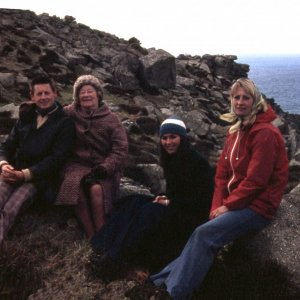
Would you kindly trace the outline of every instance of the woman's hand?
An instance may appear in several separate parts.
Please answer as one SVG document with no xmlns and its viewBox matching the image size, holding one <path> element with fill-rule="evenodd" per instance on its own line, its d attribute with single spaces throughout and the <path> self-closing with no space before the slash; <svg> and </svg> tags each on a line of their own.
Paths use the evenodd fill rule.
<svg viewBox="0 0 300 300">
<path fill-rule="evenodd" d="M 158 203 L 162 205 L 167 206 L 170 204 L 170 200 L 165 196 L 157 196 L 153 201 L 153 203 Z"/>
<path fill-rule="evenodd" d="M 223 205 L 219 207 L 210 213 L 209 219 L 212 219 L 217 217 L 229 211 L 227 207 Z"/>
</svg>

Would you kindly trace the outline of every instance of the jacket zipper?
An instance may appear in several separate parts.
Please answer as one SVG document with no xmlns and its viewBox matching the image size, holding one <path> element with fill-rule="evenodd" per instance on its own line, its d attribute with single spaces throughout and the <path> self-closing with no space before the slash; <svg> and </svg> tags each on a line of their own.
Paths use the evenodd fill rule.
<svg viewBox="0 0 300 300">
<path fill-rule="evenodd" d="M 231 193 L 230 186 L 230 185 L 233 181 L 235 177 L 235 174 L 232 161 L 233 154 L 236 147 L 237 143 L 239 139 L 240 131 L 238 131 L 237 136 L 231 151 L 230 154 L 230 165 L 232 169 L 233 174 L 232 177 L 228 183 L 227 188 L 229 193 Z"/>
</svg>

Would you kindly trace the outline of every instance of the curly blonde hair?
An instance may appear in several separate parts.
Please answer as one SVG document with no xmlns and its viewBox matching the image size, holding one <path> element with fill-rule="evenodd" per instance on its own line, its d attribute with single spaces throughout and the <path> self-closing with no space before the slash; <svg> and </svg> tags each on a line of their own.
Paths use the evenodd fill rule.
<svg viewBox="0 0 300 300">
<path fill-rule="evenodd" d="M 230 113 L 227 113 L 220 116 L 221 119 L 226 121 L 230 123 L 234 123 L 229 129 L 229 133 L 233 133 L 239 130 L 242 124 L 250 126 L 254 123 L 256 119 L 256 115 L 261 112 L 267 111 L 267 104 L 258 89 L 255 85 L 250 79 L 244 78 L 240 78 L 235 81 L 232 85 L 230 89 L 230 95 L 231 109 Z M 233 98 L 239 88 L 241 88 L 254 99 L 254 101 L 251 112 L 249 115 L 242 119 L 236 115 L 233 109 Z"/>
</svg>

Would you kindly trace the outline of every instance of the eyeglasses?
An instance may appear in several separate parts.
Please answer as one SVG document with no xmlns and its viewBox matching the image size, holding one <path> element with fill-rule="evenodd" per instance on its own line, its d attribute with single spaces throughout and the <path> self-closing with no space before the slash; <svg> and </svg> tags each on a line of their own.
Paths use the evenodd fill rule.
<svg viewBox="0 0 300 300">
<path fill-rule="evenodd" d="M 237 95 L 233 97 L 235 100 L 241 100 L 239 99 L 246 100 L 250 100 L 251 97 L 246 95 Z"/>
<path fill-rule="evenodd" d="M 81 91 L 80 89 L 79 95 L 83 95 L 88 94 L 88 95 L 92 94 L 96 92 L 95 90 L 90 90 L 92 89 L 86 90 L 82 89 Z"/>
</svg>

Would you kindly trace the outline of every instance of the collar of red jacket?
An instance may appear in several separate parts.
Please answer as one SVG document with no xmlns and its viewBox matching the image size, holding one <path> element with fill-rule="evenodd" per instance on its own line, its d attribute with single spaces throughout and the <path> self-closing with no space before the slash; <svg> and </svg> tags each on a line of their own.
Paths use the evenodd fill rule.
<svg viewBox="0 0 300 300">
<path fill-rule="evenodd" d="M 268 105 L 268 108 L 266 112 L 264 112 L 257 114 L 256 120 L 255 123 L 269 123 L 275 120 L 277 116 L 276 115 L 274 111 L 270 105 Z"/>
</svg>

